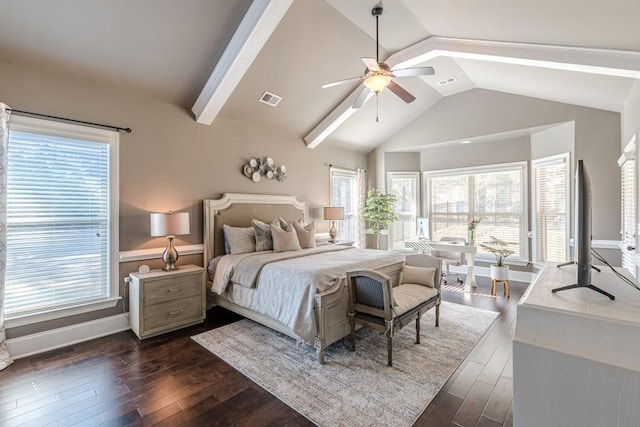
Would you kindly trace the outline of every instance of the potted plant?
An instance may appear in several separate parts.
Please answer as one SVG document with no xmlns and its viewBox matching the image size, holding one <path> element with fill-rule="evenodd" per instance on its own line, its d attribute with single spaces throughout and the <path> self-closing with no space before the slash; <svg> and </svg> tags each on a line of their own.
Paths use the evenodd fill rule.
<svg viewBox="0 0 640 427">
<path fill-rule="evenodd" d="M 387 230 L 390 224 L 396 220 L 393 207 L 397 200 L 396 196 L 385 192 L 379 189 L 372 189 L 367 194 L 364 210 L 364 219 L 369 221 L 369 229 L 372 234 L 376 235 L 376 246 L 380 249 L 380 236 L 383 230 Z"/>
<path fill-rule="evenodd" d="M 509 247 L 517 243 L 509 242 L 498 239 L 493 236 L 489 236 L 490 240 L 487 242 L 481 244 L 481 247 L 495 256 L 496 260 L 496 264 L 491 264 L 491 280 L 508 280 L 508 266 L 504 264 L 505 259 L 516 252 Z"/>
</svg>

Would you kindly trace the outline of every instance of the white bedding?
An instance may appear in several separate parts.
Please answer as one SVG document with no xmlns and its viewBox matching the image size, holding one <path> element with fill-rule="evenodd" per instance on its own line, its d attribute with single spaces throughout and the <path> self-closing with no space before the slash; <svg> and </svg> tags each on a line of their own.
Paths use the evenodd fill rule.
<svg viewBox="0 0 640 427">
<path fill-rule="evenodd" d="M 347 248 L 335 245 L 335 250 L 321 252 L 305 249 L 310 254 L 264 264 L 261 268 L 255 288 L 226 282 L 222 295 L 234 303 L 267 316 L 286 325 L 305 343 L 312 345 L 317 334 L 317 326 L 314 314 L 314 295 L 327 290 L 334 286 L 338 280 L 344 280 L 347 270 L 366 268 L 376 269 L 405 261 L 404 256 L 398 253 L 366 249 Z M 213 281 L 219 283 L 222 277 L 231 278 L 228 268 L 220 268 L 225 258 L 230 255 L 225 255 L 218 263 Z"/>
</svg>

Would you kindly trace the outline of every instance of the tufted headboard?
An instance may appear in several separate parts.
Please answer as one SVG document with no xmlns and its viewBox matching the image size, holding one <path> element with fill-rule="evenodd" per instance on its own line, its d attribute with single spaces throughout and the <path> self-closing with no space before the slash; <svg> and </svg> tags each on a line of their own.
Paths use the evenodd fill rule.
<svg viewBox="0 0 640 427">
<path fill-rule="evenodd" d="M 282 218 L 288 221 L 300 220 L 306 223 L 308 212 L 307 204 L 299 201 L 293 196 L 248 194 L 230 193 L 225 193 L 220 199 L 214 200 L 207 199 L 203 201 L 204 211 L 204 263 L 205 269 L 211 259 L 216 256 L 224 254 L 224 241 L 222 229 L 224 224 L 237 227 L 246 227 L 251 226 L 251 219 L 257 219 L 268 223 L 277 218 Z"/>
</svg>

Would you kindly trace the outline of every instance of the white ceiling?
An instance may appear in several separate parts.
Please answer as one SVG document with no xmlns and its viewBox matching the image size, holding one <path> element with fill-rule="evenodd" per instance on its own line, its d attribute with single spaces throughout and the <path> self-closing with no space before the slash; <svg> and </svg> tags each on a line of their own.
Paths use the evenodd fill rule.
<svg viewBox="0 0 640 427">
<path fill-rule="evenodd" d="M 253 0 L 135 0 L 56 0 L 0 0 L 0 61 L 64 73 L 72 77 L 120 88 L 190 109 Z M 361 56 L 375 56 L 375 23 L 370 10 L 379 0 L 295 0 L 221 110 L 219 115 L 235 120 L 255 123 L 302 138 L 310 132 L 358 86 L 354 83 L 322 90 L 323 83 L 364 74 Z M 560 2 L 553 0 L 484 0 L 383 0 L 384 13 L 380 19 L 381 59 L 432 36 L 605 49 L 638 50 L 640 46 L 640 27 L 635 22 L 640 13 L 639 0 L 564 0 Z M 326 143 L 369 152 L 444 97 L 476 87 L 620 112 L 633 79 L 501 62 L 435 55 L 424 64 L 436 68 L 436 76 L 402 78 L 396 81 L 418 98 L 410 105 L 384 90 L 378 98 L 379 123 L 375 123 L 376 105 L 374 97 L 332 133 Z M 265 89 L 284 97 L 276 109 L 256 102 Z M 454 76 L 457 82 L 441 87 L 436 82 Z"/>
</svg>

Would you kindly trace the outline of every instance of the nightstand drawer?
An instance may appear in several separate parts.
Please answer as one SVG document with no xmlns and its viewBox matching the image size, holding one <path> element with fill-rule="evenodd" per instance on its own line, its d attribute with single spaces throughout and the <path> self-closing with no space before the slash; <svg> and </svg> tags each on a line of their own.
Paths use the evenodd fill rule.
<svg viewBox="0 0 640 427">
<path fill-rule="evenodd" d="M 203 286 L 202 274 L 163 278 L 153 281 L 149 281 L 145 284 L 144 305 L 149 306 L 171 300 L 194 296 L 201 295 Z"/>
<path fill-rule="evenodd" d="M 159 327 L 168 326 L 172 324 L 178 324 L 184 321 L 202 318 L 202 299 L 199 295 L 194 297 L 183 298 L 171 301 L 156 304 L 146 309 L 144 315 L 145 330 L 151 330 Z"/>
</svg>

